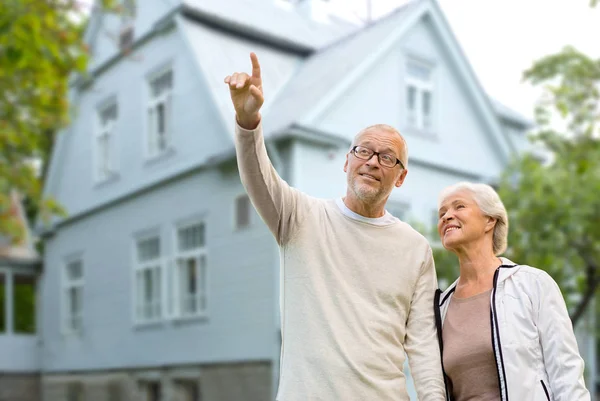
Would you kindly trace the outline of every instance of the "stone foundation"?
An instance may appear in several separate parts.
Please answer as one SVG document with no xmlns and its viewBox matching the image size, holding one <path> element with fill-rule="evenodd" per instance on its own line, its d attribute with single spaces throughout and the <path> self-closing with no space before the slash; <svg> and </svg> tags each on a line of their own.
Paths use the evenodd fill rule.
<svg viewBox="0 0 600 401">
<path fill-rule="evenodd" d="M 0 373 L 0 401 L 41 401 L 41 382 L 39 374 L 16 374 Z"/>
<path fill-rule="evenodd" d="M 132 369 L 123 371 L 58 374 L 47 374 L 42 379 L 42 401 L 75 400 L 98 401 L 272 401 L 275 397 L 271 394 L 272 386 L 272 372 L 270 363 L 266 362 L 226 364 L 184 367 L 169 367 L 153 369 Z M 38 399 L 22 398 L 24 399 L 6 398 L 6 401 L 40 401 Z"/>
</svg>

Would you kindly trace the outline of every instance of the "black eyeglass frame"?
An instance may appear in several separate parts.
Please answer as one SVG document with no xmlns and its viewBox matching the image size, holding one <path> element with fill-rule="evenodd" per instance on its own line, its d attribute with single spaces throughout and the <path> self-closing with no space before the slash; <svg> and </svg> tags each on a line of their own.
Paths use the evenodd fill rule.
<svg viewBox="0 0 600 401">
<path fill-rule="evenodd" d="M 401 169 L 405 169 L 405 168 L 402 162 L 398 158 L 394 156 L 389 153 L 384 153 L 384 154 L 392 156 L 396 159 L 396 163 L 392 166 L 387 166 L 383 164 L 382 165 L 380 154 L 381 156 L 381 152 L 377 152 L 364 146 L 358 145 L 354 145 L 351 149 L 352 154 L 359 159 L 364 160 L 369 160 L 375 155 L 377 156 L 379 164 L 383 167 L 388 168 L 394 168 L 398 163 L 401 167 Z M 357 150 L 355 150 L 359 147 L 365 149 L 371 152 L 371 153 L 368 158 L 363 158 L 357 155 Z"/>
</svg>

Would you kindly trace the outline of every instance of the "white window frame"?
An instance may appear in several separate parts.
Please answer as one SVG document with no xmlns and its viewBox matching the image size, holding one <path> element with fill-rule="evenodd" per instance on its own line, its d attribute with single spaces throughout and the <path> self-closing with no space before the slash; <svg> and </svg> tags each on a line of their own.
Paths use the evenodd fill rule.
<svg viewBox="0 0 600 401">
<path fill-rule="evenodd" d="M 132 282 L 133 288 L 133 317 L 135 325 L 143 325 L 156 323 L 162 321 L 166 315 L 165 308 L 165 301 L 166 289 L 164 269 L 164 259 L 163 255 L 164 249 L 162 238 L 159 232 L 153 232 L 142 235 L 136 236 L 133 245 L 133 278 Z M 140 243 L 149 240 L 158 239 L 159 247 L 159 255 L 155 259 L 140 261 L 138 251 Z M 158 295 L 150 301 L 150 305 L 146 304 L 144 299 L 145 293 L 142 288 L 145 288 L 144 274 L 148 271 L 154 274 L 153 278 L 156 282 L 156 279 L 160 280 L 159 286 L 154 285 L 154 289 L 159 291 Z M 156 315 L 147 316 L 143 311 L 148 307 L 158 309 Z M 143 282 L 139 285 L 140 280 Z"/>
<path fill-rule="evenodd" d="M 436 124 L 436 112 L 437 108 L 436 95 L 436 80 L 434 64 L 411 57 L 406 59 L 405 68 L 405 83 L 404 100 L 406 115 L 406 122 L 408 127 L 426 132 L 434 132 Z M 424 80 L 409 74 L 410 66 L 414 65 L 420 68 L 424 68 L 429 70 L 429 80 Z M 415 110 L 411 111 L 408 99 L 408 95 L 410 88 L 414 88 L 415 92 Z M 425 116 L 423 106 L 423 101 L 425 93 L 429 93 L 429 116 Z"/>
<path fill-rule="evenodd" d="M 115 141 L 115 127 L 117 123 L 119 111 L 116 99 L 112 99 L 104 103 L 97 109 L 96 116 L 96 124 L 94 139 L 94 176 L 96 182 L 103 182 L 110 179 L 116 174 Z M 102 115 L 112 107 L 116 108 L 114 120 L 110 120 L 103 124 L 103 120 Z M 101 146 L 104 146 L 104 152 L 101 151 Z M 100 143 L 103 141 L 103 145 Z"/>
<path fill-rule="evenodd" d="M 206 235 L 207 224 L 205 219 L 195 219 L 175 225 L 173 234 L 175 254 L 172 264 L 171 275 L 171 291 L 170 314 L 173 319 L 208 318 L 209 293 L 208 291 L 209 275 L 209 270 L 207 244 L 207 233 Z M 179 231 L 201 224 L 204 226 L 204 240 L 202 245 L 196 248 L 189 250 L 181 250 L 179 247 Z M 196 293 L 191 295 L 186 295 L 192 297 L 195 307 L 195 311 L 185 311 L 182 306 L 187 302 L 184 298 L 183 288 L 188 284 L 183 281 L 185 279 L 188 265 L 183 263 L 190 260 L 195 260 Z M 204 272 L 200 271 L 203 267 Z"/>
<path fill-rule="evenodd" d="M 62 285 L 61 297 L 62 301 L 61 304 L 62 308 L 61 312 L 61 325 L 64 335 L 78 335 L 82 333 L 83 329 L 84 302 L 85 278 L 85 265 L 82 256 L 74 256 L 65 260 L 62 271 L 61 277 Z M 72 289 L 79 290 L 79 316 L 71 316 L 71 312 L 73 309 L 71 303 L 70 293 Z M 81 277 L 76 279 L 69 278 L 67 271 L 69 267 L 74 263 L 80 263 L 81 267 Z M 78 321 L 76 325 L 72 323 Z"/>
<path fill-rule="evenodd" d="M 174 69 L 171 64 L 161 68 L 147 77 L 147 92 L 148 96 L 145 117 L 146 125 L 145 130 L 146 134 L 145 149 L 146 159 L 153 159 L 165 154 L 172 149 L 173 125 L 173 94 L 175 74 Z M 171 74 L 171 87 L 156 96 L 152 92 L 152 83 L 169 73 Z M 158 126 L 157 111 L 162 105 L 164 118 L 163 125 L 164 132 L 162 137 L 157 130 Z"/>
</svg>

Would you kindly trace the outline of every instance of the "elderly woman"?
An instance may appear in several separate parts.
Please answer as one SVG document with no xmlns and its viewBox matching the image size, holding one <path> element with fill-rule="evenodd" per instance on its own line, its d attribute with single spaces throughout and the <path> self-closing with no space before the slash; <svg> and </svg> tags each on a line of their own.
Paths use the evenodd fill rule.
<svg viewBox="0 0 600 401">
<path fill-rule="evenodd" d="M 444 190 L 440 195 L 438 230 L 443 246 L 458 256 L 460 267 L 460 276 L 445 292 L 437 291 L 435 304 L 437 325 L 448 397 L 455 401 L 495 400 L 508 401 L 570 401 L 591 400 L 583 379 L 584 363 L 579 353 L 571 322 L 561 292 L 555 281 L 545 271 L 525 265 L 520 265 L 500 256 L 507 248 L 508 220 L 506 210 L 497 193 L 486 184 L 459 183 Z"/>
</svg>

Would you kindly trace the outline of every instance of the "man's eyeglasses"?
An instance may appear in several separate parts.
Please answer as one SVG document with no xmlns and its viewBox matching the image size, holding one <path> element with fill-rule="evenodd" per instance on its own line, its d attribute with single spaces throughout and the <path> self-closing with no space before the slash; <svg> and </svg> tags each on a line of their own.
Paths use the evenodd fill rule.
<svg viewBox="0 0 600 401">
<path fill-rule="evenodd" d="M 358 158 L 364 160 L 369 160 L 374 156 L 372 155 L 377 155 L 378 160 L 380 165 L 387 168 L 392 168 L 399 164 L 403 170 L 404 168 L 403 163 L 392 154 L 386 153 L 382 153 L 376 152 L 368 148 L 361 146 L 354 146 L 350 151 Z"/>
</svg>

